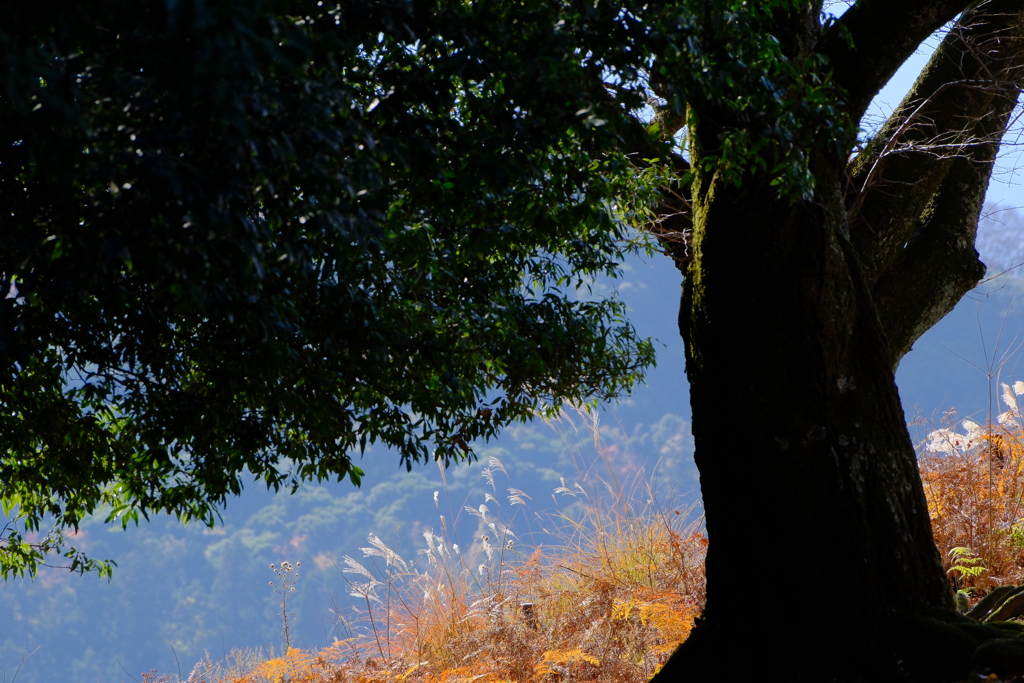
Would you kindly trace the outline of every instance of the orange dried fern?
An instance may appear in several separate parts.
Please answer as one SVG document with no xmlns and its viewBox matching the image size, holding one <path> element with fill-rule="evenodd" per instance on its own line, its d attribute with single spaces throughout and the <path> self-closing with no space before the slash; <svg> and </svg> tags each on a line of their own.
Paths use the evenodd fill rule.
<svg viewBox="0 0 1024 683">
<path fill-rule="evenodd" d="M 960 432 L 951 425 L 931 432 L 919 453 L 919 464 L 929 507 L 935 541 L 942 555 L 945 566 L 957 588 L 977 588 L 984 591 L 998 585 L 1024 583 L 1024 425 L 1017 404 L 1017 397 L 1024 392 L 1024 382 L 1018 382 L 1012 387 L 1004 383 L 1002 400 L 1007 409 L 992 423 L 982 426 L 968 420 L 961 421 Z"/>
</svg>

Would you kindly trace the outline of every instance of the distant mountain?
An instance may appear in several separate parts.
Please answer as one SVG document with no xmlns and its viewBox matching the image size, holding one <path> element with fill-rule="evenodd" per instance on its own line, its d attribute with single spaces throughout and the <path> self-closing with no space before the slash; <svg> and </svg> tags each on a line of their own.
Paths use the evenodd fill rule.
<svg viewBox="0 0 1024 683">
<path fill-rule="evenodd" d="M 982 261 L 987 265 L 987 276 L 991 277 L 1004 273 L 1016 278 L 1024 277 L 1024 214 L 1020 210 L 987 205 L 982 213 L 982 219 L 979 223 L 977 245 Z"/>
<path fill-rule="evenodd" d="M 648 499 L 653 491 L 664 505 L 682 509 L 697 497 L 689 423 L 678 415 L 663 413 L 643 422 L 623 422 L 610 412 L 599 416 L 596 423 L 578 414 L 550 424 L 540 421 L 507 429 L 498 441 L 477 446 L 479 462 L 454 465 L 445 471 L 430 463 L 406 472 L 394 454 L 372 448 L 360 463 L 368 473 L 360 490 L 347 482 L 304 488 L 294 495 L 273 495 L 254 485 L 228 504 L 223 524 L 213 529 L 184 527 L 174 519 L 162 518 L 124 532 L 93 520 L 85 525 L 75 543 L 96 556 L 114 558 L 119 564 L 111 583 L 54 570 L 41 572 L 35 582 L 11 580 L 0 588 L 0 664 L 12 673 L 23 653 L 36 651 L 18 675 L 18 682 L 106 683 L 137 680 L 149 669 L 186 675 L 206 651 L 216 660 L 235 647 L 280 650 L 279 600 L 269 582 L 276 579 L 269 565 L 284 560 L 303 563 L 288 610 L 294 613 L 292 641 L 299 646 L 319 646 L 349 634 L 338 616 L 354 617 L 352 608 L 366 605 L 349 596 L 350 588 L 338 569 L 346 554 L 369 564 L 360 551 L 371 532 L 410 561 L 425 546 L 424 531 L 447 535 L 472 557 L 492 521 L 500 531 L 507 524 L 516 536 L 515 552 L 525 559 L 535 545 L 554 543 L 559 514 L 571 519 L 579 499 L 553 490 L 564 487 L 579 496 L 582 488 L 598 497 L 620 489 Z M 487 507 L 486 521 L 468 512 L 467 506 L 479 513 L 481 504 Z"/>
</svg>

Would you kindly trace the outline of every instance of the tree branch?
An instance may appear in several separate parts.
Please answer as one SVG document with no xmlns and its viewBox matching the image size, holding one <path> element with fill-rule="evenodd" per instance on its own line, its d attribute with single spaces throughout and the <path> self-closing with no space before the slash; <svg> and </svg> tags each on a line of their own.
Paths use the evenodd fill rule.
<svg viewBox="0 0 1024 683">
<path fill-rule="evenodd" d="M 922 177 L 918 191 L 925 186 L 935 185 L 925 198 L 908 196 L 914 189 L 892 188 L 870 210 L 879 218 L 882 210 L 900 211 L 897 201 L 922 207 L 902 245 L 891 237 L 901 231 L 890 229 L 888 239 L 895 255 L 884 268 L 872 270 L 877 273 L 873 291 L 879 316 L 888 338 L 890 354 L 894 367 L 914 342 L 952 309 L 985 273 L 974 246 L 978 219 L 998 150 L 1021 90 L 1020 78 L 1024 77 L 1024 7 L 1016 0 L 997 0 L 980 9 L 989 16 L 983 19 L 975 13 L 963 17 L 964 30 L 953 32 L 945 43 L 955 44 L 959 36 L 967 50 L 959 53 L 963 68 L 972 68 L 988 79 L 975 79 L 975 83 L 986 83 L 967 93 L 957 88 L 960 100 L 973 102 L 967 109 L 987 103 L 987 109 L 972 119 L 963 131 L 953 131 L 960 145 L 952 157 L 936 153 L 929 158 L 916 151 L 907 172 L 916 170 Z M 869 231 L 866 221 L 850 227 L 863 245 Z M 939 57 L 934 70 L 939 71 L 948 64 L 949 54 Z M 931 63 L 917 85 L 934 76 Z M 912 103 L 905 100 L 898 113 Z M 946 115 L 937 111 L 936 118 Z"/>
<path fill-rule="evenodd" d="M 890 357 L 895 368 L 917 339 L 946 315 L 956 304 L 984 275 L 985 269 L 974 246 L 978 219 L 991 170 L 991 163 L 979 163 L 962 157 L 954 161 L 954 168 L 945 178 L 926 219 L 898 258 L 872 289 L 880 321 L 888 339 Z"/>
<path fill-rule="evenodd" d="M 658 240 L 662 247 L 664 254 L 672 258 L 677 268 L 685 274 L 687 263 L 692 259 L 692 212 L 689 191 L 676 192 L 671 188 L 665 188 L 662 193 L 662 197 L 655 209 L 656 217 L 648 229 Z"/>
<path fill-rule="evenodd" d="M 686 115 L 685 111 L 681 113 L 674 110 L 673 106 L 667 105 L 659 105 L 656 103 L 651 103 L 654 110 L 654 116 L 650 126 L 657 126 L 656 132 L 660 135 L 661 139 L 666 141 L 671 139 L 686 126 Z M 680 156 L 679 161 L 686 165 L 686 162 Z"/>
<path fill-rule="evenodd" d="M 655 113 L 649 124 L 634 116 L 622 117 L 627 120 L 618 131 L 623 143 L 623 148 L 638 168 L 648 168 L 647 160 L 656 158 L 668 162 L 676 177 L 681 177 L 690 170 L 689 161 L 670 148 L 671 140 L 686 124 L 685 106 L 681 112 L 672 104 L 660 105 L 652 99 L 651 105 Z M 654 209 L 655 217 L 646 229 L 656 237 L 665 254 L 672 258 L 681 271 L 689 260 L 692 230 L 689 189 L 671 181 L 666 184 Z M 604 93 L 613 106 L 622 106 L 606 87 Z"/>
<path fill-rule="evenodd" d="M 860 120 L 874 96 L 926 38 L 972 4 L 972 0 L 904 0 L 900 3 L 889 0 L 861 0 L 848 10 L 826 32 L 818 50 L 832 61 L 835 81 L 847 91 L 846 112 L 852 120 Z"/>
<path fill-rule="evenodd" d="M 905 246 L 922 224 L 956 158 L 969 159 L 991 170 L 992 143 L 1001 141 L 1007 115 L 1014 107 L 1024 71 L 1024 9 L 1018 0 L 996 0 L 967 13 L 943 41 L 904 100 L 864 150 L 851 164 L 848 219 L 851 240 L 859 255 L 867 281 L 873 286 L 900 256 Z"/>
<path fill-rule="evenodd" d="M 681 111 L 675 111 L 671 104 L 661 105 L 652 97 L 648 97 L 648 104 L 654 111 L 654 115 L 648 124 L 629 111 L 629 106 L 618 95 L 634 93 L 614 83 L 601 82 L 592 84 L 587 91 L 599 107 L 611 107 L 617 110 L 615 120 L 622 124 L 616 129 L 621 141 L 621 150 L 634 159 L 634 164 L 642 168 L 647 167 L 645 159 L 661 159 L 670 163 L 674 171 L 681 175 L 689 170 L 689 163 L 679 154 L 671 149 L 671 138 L 686 125 L 685 105 Z"/>
</svg>

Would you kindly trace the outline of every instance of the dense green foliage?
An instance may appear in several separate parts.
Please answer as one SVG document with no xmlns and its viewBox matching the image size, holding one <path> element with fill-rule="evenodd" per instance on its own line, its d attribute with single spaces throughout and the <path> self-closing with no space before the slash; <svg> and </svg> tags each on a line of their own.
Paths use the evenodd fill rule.
<svg viewBox="0 0 1024 683">
<path fill-rule="evenodd" d="M 0 543 L 2 575 L 30 572 L 52 552 L 66 552 L 75 570 L 102 568 L 66 545 L 62 534 L 101 508 L 125 525 L 155 511 L 213 524 L 219 507 L 252 476 L 275 490 L 309 480 L 362 476 L 351 457 L 375 442 L 394 448 L 405 462 L 472 457 L 470 444 L 548 405 L 615 397 L 629 391 L 653 360 L 652 348 L 628 325 L 621 303 L 583 293 L 592 276 L 614 274 L 639 225 L 657 208 L 660 222 L 688 214 L 690 182 L 764 183 L 791 205 L 815 193 L 812 156 L 846 159 L 856 140 L 854 122 L 863 93 L 846 93 L 832 73 L 853 43 L 848 27 L 823 15 L 821 3 L 676 0 L 668 3 L 533 0 L 487 3 L 442 0 L 327 3 L 304 0 L 104 0 L 42 11 L 28 4 L 0 8 L 0 373 L 0 500 L 8 519 Z M 688 227 L 659 231 L 671 251 Z M 690 168 L 678 134 L 688 125 Z"/>
<path fill-rule="evenodd" d="M 551 402 L 611 397 L 629 389 L 652 358 L 651 345 L 636 336 L 615 300 L 591 300 L 573 294 L 591 275 L 613 273 L 629 243 L 629 225 L 646 206 L 644 187 L 617 148 L 620 110 L 596 99 L 591 85 L 603 74 L 620 72 L 623 83 L 637 74 L 619 67 L 629 55 L 617 9 L 536 1 L 499 4 L 429 3 L 191 2 L 109 0 L 45 10 L 7 2 L 0 11 L 0 265 L 6 297 L 0 307 L 0 498 L 10 519 L 0 549 L 2 574 L 32 573 L 50 552 L 66 552 L 76 570 L 96 568 L 60 536 L 99 508 L 126 524 L 156 510 L 212 524 L 223 501 L 251 475 L 276 489 L 307 480 L 361 476 L 350 456 L 375 441 L 396 448 L 405 461 L 467 456 L 469 444 Z"/>
<path fill-rule="evenodd" d="M 857 126 L 839 108 L 844 93 L 832 80 L 828 58 L 817 52 L 782 43 L 780 27 L 813 10 L 815 4 L 790 0 L 764 2 L 667 3 L 643 14 L 645 23 L 655 28 L 647 42 L 656 55 L 652 62 L 650 86 L 669 118 L 685 114 L 690 130 L 697 130 L 701 119 L 714 134 L 701 140 L 699 167 L 709 175 L 717 173 L 738 187 L 746 176 L 768 173 L 781 195 L 795 199 L 812 197 L 815 181 L 809 166 L 810 150 L 825 148 L 845 155 L 853 145 Z M 822 17 L 822 35 L 834 30 L 834 17 Z"/>
</svg>

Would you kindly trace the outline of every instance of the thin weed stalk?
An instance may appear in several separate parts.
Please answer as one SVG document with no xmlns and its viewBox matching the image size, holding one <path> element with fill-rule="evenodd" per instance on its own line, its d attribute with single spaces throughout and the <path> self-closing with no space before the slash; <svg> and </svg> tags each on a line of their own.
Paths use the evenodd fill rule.
<svg viewBox="0 0 1024 683">
<path fill-rule="evenodd" d="M 499 487 L 498 476 L 510 479 L 502 461 L 492 457 L 482 472 L 487 485 L 483 501 L 454 514 L 449 496 L 448 516 L 440 514 L 439 492 L 434 493 L 441 533 L 424 532 L 425 546 L 414 560 L 404 558 L 372 534 L 360 560 L 346 555 L 336 566 L 350 589 L 366 605 L 360 621 L 340 624 L 342 631 L 356 634 L 316 653 L 289 649 L 284 657 L 270 658 L 243 675 L 221 679 L 235 683 L 319 683 L 323 681 L 439 683 L 460 680 L 544 683 L 579 681 L 634 683 L 648 680 L 687 635 L 704 602 L 703 561 L 707 543 L 694 509 L 661 508 L 651 485 L 638 476 L 628 487 L 618 475 L 599 438 L 593 438 L 600 458 L 609 469 L 608 479 L 581 472 L 579 479 L 554 491 L 564 506 L 556 513 L 539 516 L 543 531 L 530 534 L 532 547 L 513 530 L 514 523 L 524 522 L 529 496 L 511 485 Z M 462 549 L 455 540 L 454 525 L 463 516 L 476 522 L 473 544 Z M 578 425 L 560 425 L 566 443 Z M 596 435 L 598 423 L 588 415 L 584 424 Z"/>
</svg>

